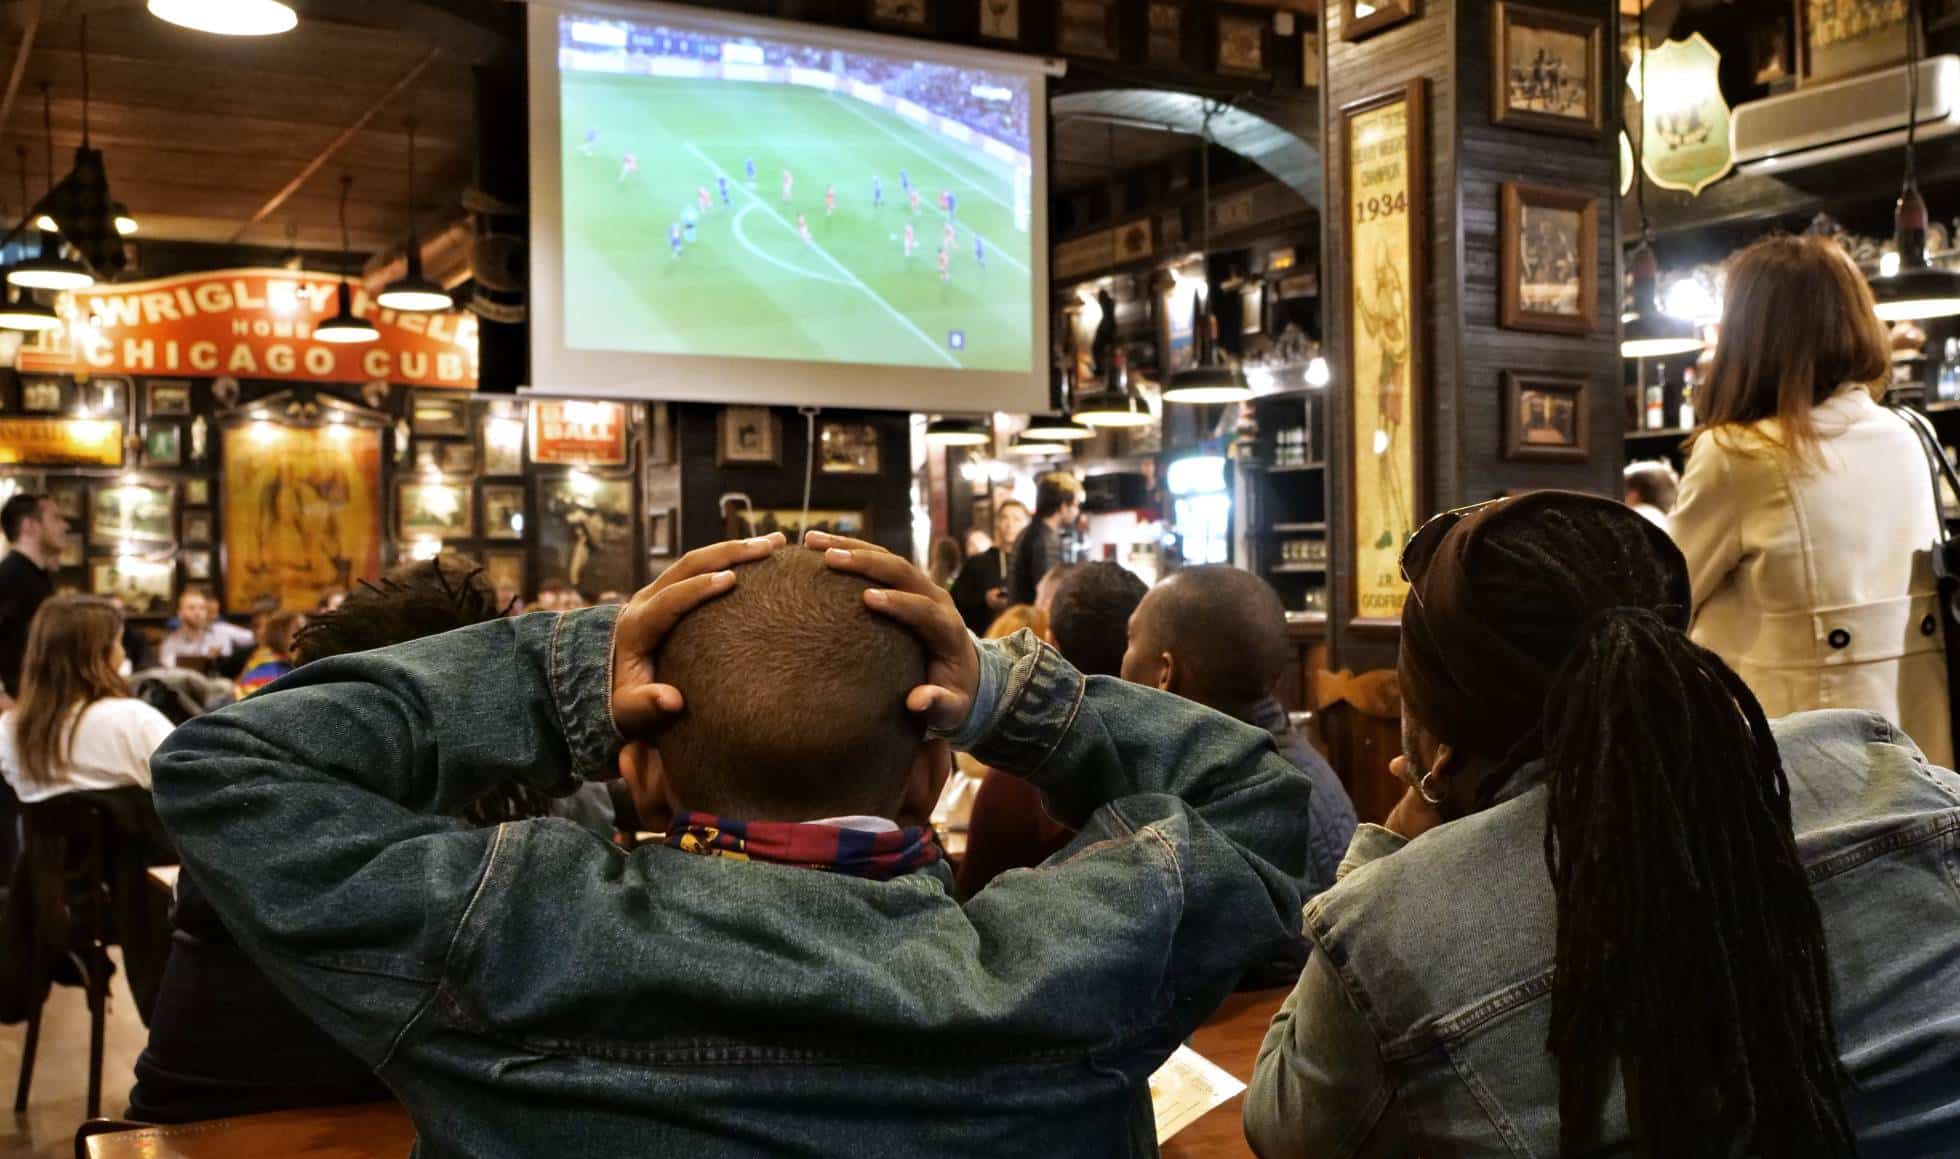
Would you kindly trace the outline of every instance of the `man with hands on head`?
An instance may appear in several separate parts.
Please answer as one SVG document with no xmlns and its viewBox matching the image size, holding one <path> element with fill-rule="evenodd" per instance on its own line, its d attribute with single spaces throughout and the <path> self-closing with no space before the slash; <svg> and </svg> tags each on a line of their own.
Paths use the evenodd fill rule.
<svg viewBox="0 0 1960 1159">
<path fill-rule="evenodd" d="M 1266 733 L 1156 691 L 1077 673 L 1029 633 L 976 646 L 947 595 L 907 562 L 869 544 L 813 533 L 801 548 L 773 536 L 696 550 L 623 607 L 524 616 L 303 667 L 270 691 L 181 727 L 154 759 L 157 802 L 192 874 L 248 951 L 311 1017 L 378 1071 L 415 1117 L 423 1155 L 1155 1155 L 1147 1077 L 1231 990 L 1243 967 L 1298 936 L 1310 783 L 1273 751 Z M 1001 880 L 962 907 L 923 821 L 949 768 L 948 745 L 1030 779 L 1081 834 L 1066 858 Z M 559 794 L 620 771 L 675 814 L 665 842 L 626 852 L 571 824 L 545 818 L 474 830 L 452 819 L 461 803 L 513 779 Z"/>
</svg>

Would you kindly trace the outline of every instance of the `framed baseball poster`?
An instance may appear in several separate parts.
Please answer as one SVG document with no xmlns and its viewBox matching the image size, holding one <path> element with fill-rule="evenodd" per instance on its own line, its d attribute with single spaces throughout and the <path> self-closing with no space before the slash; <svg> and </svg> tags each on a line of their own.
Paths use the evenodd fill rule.
<svg viewBox="0 0 1960 1159">
<path fill-rule="evenodd" d="M 1354 623 L 1397 625 L 1408 590 L 1400 575 L 1400 553 L 1417 526 L 1420 502 L 1419 443 L 1425 373 L 1423 304 L 1425 216 L 1423 167 L 1425 82 L 1419 78 L 1397 89 L 1344 106 L 1339 117 L 1349 239 L 1345 259 L 1351 470 L 1348 498 L 1352 542 Z"/>
</svg>

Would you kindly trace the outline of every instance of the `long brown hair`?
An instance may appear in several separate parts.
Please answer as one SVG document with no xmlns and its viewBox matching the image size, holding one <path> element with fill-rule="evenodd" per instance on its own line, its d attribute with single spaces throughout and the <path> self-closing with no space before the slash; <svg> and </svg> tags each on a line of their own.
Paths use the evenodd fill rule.
<svg viewBox="0 0 1960 1159">
<path fill-rule="evenodd" d="M 1720 439 L 1740 427 L 1775 418 L 1781 431 L 1758 434 L 1758 441 L 1803 461 L 1814 460 L 1819 439 L 1812 411 L 1849 383 L 1858 383 L 1882 399 L 1891 371 L 1887 329 L 1876 316 L 1873 296 L 1862 275 L 1838 243 L 1822 237 L 1779 235 L 1762 239 L 1743 250 L 1729 264 L 1720 337 L 1708 378 L 1695 402 L 1700 422 L 1692 440 L 1714 432 Z"/>
<path fill-rule="evenodd" d="M 41 785 L 53 779 L 53 767 L 69 755 L 82 708 L 98 700 L 131 695 L 127 686 L 110 661 L 122 630 L 122 615 L 110 600 L 88 595 L 58 595 L 43 602 L 31 622 L 22 667 L 20 691 L 13 713 L 22 778 Z"/>
</svg>

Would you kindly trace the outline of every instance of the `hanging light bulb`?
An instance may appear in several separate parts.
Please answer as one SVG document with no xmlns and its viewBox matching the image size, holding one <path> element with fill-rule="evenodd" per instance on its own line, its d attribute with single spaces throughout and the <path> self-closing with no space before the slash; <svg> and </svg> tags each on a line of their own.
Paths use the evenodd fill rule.
<svg viewBox="0 0 1960 1159">
<path fill-rule="evenodd" d="M 1205 107 L 1201 137 L 1201 170 L 1202 180 L 1201 213 L 1204 280 L 1200 290 L 1203 295 L 1204 315 L 1200 339 L 1202 344 L 1197 365 L 1171 373 L 1161 396 L 1166 402 L 1185 404 L 1227 404 L 1241 402 L 1253 398 L 1255 392 L 1237 365 L 1229 361 L 1217 345 L 1215 319 L 1210 310 L 1209 237 L 1211 215 L 1209 177 L 1210 122 L 1218 107 L 1208 103 Z"/>
<path fill-rule="evenodd" d="M 415 121 L 411 118 L 406 123 L 408 146 L 408 193 L 409 237 L 406 250 L 407 268 L 405 275 L 393 281 L 381 291 L 376 300 L 382 307 L 407 312 L 439 312 L 454 309 L 454 301 L 448 292 L 423 275 L 420 245 L 415 230 Z"/>
<path fill-rule="evenodd" d="M 346 221 L 346 205 L 352 182 L 351 176 L 343 175 L 339 207 L 339 220 L 342 236 L 342 274 L 337 287 L 338 309 L 334 315 L 314 329 L 314 337 L 321 341 L 336 344 L 350 344 L 374 341 L 379 338 L 379 332 L 369 323 L 355 314 L 352 307 L 351 294 L 345 271 L 349 261 L 350 245 Z"/>
<path fill-rule="evenodd" d="M 1316 388 L 1324 388 L 1331 382 L 1331 371 L 1326 360 L 1323 356 L 1315 355 L 1307 366 L 1304 377 L 1307 385 Z"/>
<path fill-rule="evenodd" d="M 60 256 L 60 237 L 52 228 L 54 222 L 44 214 L 37 217 L 37 226 L 44 220 L 47 224 L 41 230 L 37 256 L 17 264 L 8 271 L 7 279 L 10 284 L 30 289 L 44 289 L 61 291 L 85 288 L 94 284 L 94 275 L 81 263 Z M 50 190 L 54 186 L 50 86 L 44 81 L 41 86 L 44 106 L 44 134 L 47 151 Z"/>
<path fill-rule="evenodd" d="M 1092 439 L 1096 432 L 1089 426 L 1066 414 L 1034 416 L 1022 433 L 1025 437 L 1043 442 L 1065 442 Z"/>
<path fill-rule="evenodd" d="M 266 36 L 288 32 L 296 26 L 298 18 L 293 8 L 279 0 L 148 0 L 147 6 L 150 13 L 160 19 L 179 26 L 218 35 L 237 36 Z"/>
<path fill-rule="evenodd" d="M 1630 303 L 1622 313 L 1620 351 L 1624 358 L 1657 357 L 1700 350 L 1703 344 L 1691 323 L 1666 313 L 1660 301 L 1658 286 L 1659 265 L 1651 244 L 1652 232 L 1644 201 L 1645 181 L 1644 166 L 1645 108 L 1643 103 L 1641 131 L 1633 144 L 1635 193 L 1641 224 L 1641 241 L 1631 259 L 1632 290 Z M 1645 72 L 1646 50 L 1645 0 L 1640 0 L 1637 30 L 1639 92 L 1646 94 Z"/>
<path fill-rule="evenodd" d="M 9 291 L 5 304 L 0 304 L 0 328 L 26 332 L 37 332 L 54 329 L 61 321 L 52 308 L 36 300 L 31 291 L 16 288 Z M 22 205 L 27 201 L 26 152 L 25 147 L 19 147 L 17 152 Z"/>
<path fill-rule="evenodd" d="M 1138 397 L 1125 390 L 1099 389 L 1087 392 L 1077 398 L 1075 418 L 1091 427 L 1116 429 L 1147 426 L 1156 420 Z"/>
<path fill-rule="evenodd" d="M 992 441 L 992 434 L 983 423 L 975 419 L 937 418 L 928 422 L 925 437 L 929 445 L 962 447 L 989 445 Z"/>
<path fill-rule="evenodd" d="M 112 211 L 115 229 L 120 236 L 132 236 L 139 232 L 139 223 L 129 211 L 127 206 L 120 202 L 113 202 Z"/>
</svg>

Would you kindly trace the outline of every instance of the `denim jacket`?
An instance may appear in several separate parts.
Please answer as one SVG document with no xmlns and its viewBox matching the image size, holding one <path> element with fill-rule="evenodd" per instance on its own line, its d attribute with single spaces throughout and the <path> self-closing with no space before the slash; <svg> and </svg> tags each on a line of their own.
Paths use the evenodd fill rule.
<svg viewBox="0 0 1960 1159">
<path fill-rule="evenodd" d="M 494 622 L 390 648 L 310 663 L 259 696 L 184 725 L 154 757 L 156 796 L 187 866 L 243 945 L 300 1007 L 381 1075 L 412 1113 L 424 1156 L 629 1154 L 722 1156 L 1155 1155 L 1146 1078 L 1230 991 L 1242 968 L 1299 935 L 1311 784 L 1275 752 L 1266 733 L 1165 694 L 1077 672 L 1028 634 L 982 647 L 983 687 L 962 742 L 989 766 L 1026 774 L 1082 833 L 1068 859 L 1000 881 L 960 907 L 941 864 L 884 882 L 651 846 L 627 853 L 568 822 L 548 818 L 475 831 L 444 815 L 494 783 L 519 778 L 556 792 L 611 775 L 620 740 L 609 713 L 612 608 Z"/>
<path fill-rule="evenodd" d="M 1541 774 L 1521 776 L 1494 806 L 1406 841 L 1375 826 L 1361 826 L 1339 884 L 1307 905 L 1304 918 L 1315 953 L 1267 1035 L 1245 1107 L 1247 1133 L 1263 1159 L 1302 1156 L 1552 1156 L 1558 1153 L 1557 1069 L 1547 1049 L 1554 942 L 1554 900 L 1543 848 L 1548 791 Z M 1793 715 L 1773 725 L 1789 779 L 1797 845 L 1823 918 L 1832 974 L 1834 1013 L 1841 1057 L 1850 1079 L 1843 1093 L 1863 1157 L 1954 1155 L 1960 1148 L 1960 776 L 1927 764 L 1909 739 L 1881 717 L 1847 710 Z M 1603 1155 L 1629 1152 L 1623 1092 L 1613 1091 L 1602 1118 Z"/>
</svg>

